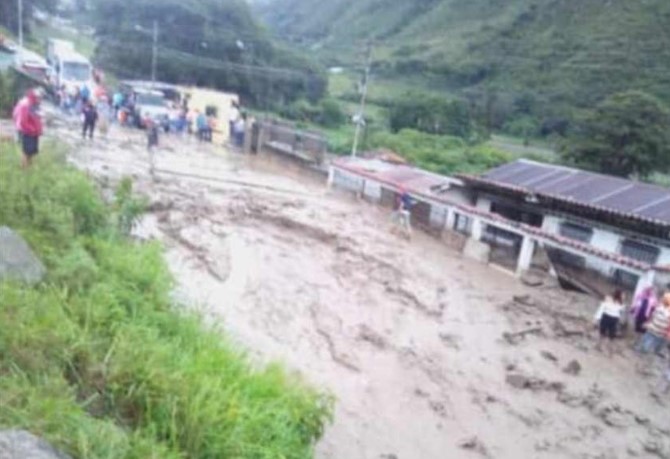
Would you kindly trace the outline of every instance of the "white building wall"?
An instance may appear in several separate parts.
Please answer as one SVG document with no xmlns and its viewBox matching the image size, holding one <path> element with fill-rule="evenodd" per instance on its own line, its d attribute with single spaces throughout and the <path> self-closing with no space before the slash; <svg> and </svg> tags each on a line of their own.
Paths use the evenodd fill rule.
<svg viewBox="0 0 670 459">
<path fill-rule="evenodd" d="M 333 175 L 333 183 L 338 186 L 345 189 L 356 192 L 360 192 L 362 190 L 364 179 L 360 177 L 350 173 L 337 169 L 335 169 Z"/>
<path fill-rule="evenodd" d="M 594 228 L 593 236 L 591 242 L 592 246 L 611 253 L 618 253 L 622 237 L 616 233 L 598 228 Z M 608 275 L 612 274 L 612 263 L 597 257 L 587 256 L 586 261 L 588 267 L 597 271 L 598 271 L 604 275 Z"/>
<path fill-rule="evenodd" d="M 431 203 L 430 224 L 433 228 L 444 228 L 447 221 L 447 217 L 448 207 Z"/>
<path fill-rule="evenodd" d="M 485 197 L 480 196 L 477 200 L 477 204 L 476 207 L 481 210 L 488 212 L 490 212 L 492 203 L 491 200 Z"/>
<path fill-rule="evenodd" d="M 370 180 L 366 180 L 364 186 L 364 196 L 375 202 L 380 202 L 382 194 L 382 189 L 381 185 L 377 182 Z"/>
<path fill-rule="evenodd" d="M 665 247 L 661 247 L 661 250 L 657 265 L 664 266 L 670 266 L 670 248 Z"/>
<path fill-rule="evenodd" d="M 564 219 L 555 216 L 549 215 L 544 215 L 543 220 L 542 230 L 552 234 L 560 234 L 560 226 Z"/>
</svg>

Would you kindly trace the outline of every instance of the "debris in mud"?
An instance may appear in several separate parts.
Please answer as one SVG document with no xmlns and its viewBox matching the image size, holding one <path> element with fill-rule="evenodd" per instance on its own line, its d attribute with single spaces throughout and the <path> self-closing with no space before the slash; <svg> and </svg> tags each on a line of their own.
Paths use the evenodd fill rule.
<svg viewBox="0 0 670 459">
<path fill-rule="evenodd" d="M 555 355 L 548 351 L 542 351 L 541 350 L 540 355 L 547 360 L 551 361 L 555 363 L 558 362 L 558 357 L 555 356 Z"/>
<path fill-rule="evenodd" d="M 522 283 L 530 287 L 539 287 L 544 285 L 544 278 L 545 277 L 533 272 L 527 272 L 522 275 L 521 280 Z"/>
<path fill-rule="evenodd" d="M 515 345 L 522 341 L 529 335 L 539 335 L 543 333 L 542 327 L 535 327 L 517 332 L 503 332 L 503 339 L 510 344 Z"/>
<path fill-rule="evenodd" d="M 662 459 L 666 459 L 669 457 L 670 451 L 668 451 L 668 448 L 665 448 L 662 442 L 658 440 L 649 438 L 642 442 L 642 447 L 646 453 L 648 453 Z"/>
<path fill-rule="evenodd" d="M 476 436 L 469 438 L 464 440 L 459 443 L 459 447 L 463 449 L 473 451 L 481 454 L 488 457 L 488 453 L 487 449 L 481 440 Z"/>
<path fill-rule="evenodd" d="M 529 389 L 533 391 L 549 391 L 562 392 L 566 386 L 563 383 L 554 381 L 554 382 L 547 381 L 543 379 L 524 375 L 520 373 L 514 373 L 506 375 L 506 382 L 513 387 L 520 389 Z"/>
<path fill-rule="evenodd" d="M 514 302 L 524 305 L 529 306 L 536 306 L 537 304 L 536 300 L 529 295 L 514 295 L 513 298 Z"/>
<path fill-rule="evenodd" d="M 366 325 L 364 324 L 359 327 L 358 338 L 359 340 L 367 342 L 371 344 L 375 347 L 379 349 L 385 349 L 388 347 L 388 343 L 386 339 L 378 333 Z"/>
<path fill-rule="evenodd" d="M 453 349 L 458 350 L 460 349 L 460 339 L 457 335 L 446 333 L 440 333 L 439 337 L 442 343 L 446 346 Z"/>
<path fill-rule="evenodd" d="M 563 370 L 564 373 L 575 376 L 579 375 L 582 369 L 581 364 L 576 360 L 571 360 L 566 366 Z"/>
<path fill-rule="evenodd" d="M 442 402 L 433 400 L 429 402 L 430 409 L 441 418 L 447 418 L 448 416 L 446 405 Z"/>
</svg>

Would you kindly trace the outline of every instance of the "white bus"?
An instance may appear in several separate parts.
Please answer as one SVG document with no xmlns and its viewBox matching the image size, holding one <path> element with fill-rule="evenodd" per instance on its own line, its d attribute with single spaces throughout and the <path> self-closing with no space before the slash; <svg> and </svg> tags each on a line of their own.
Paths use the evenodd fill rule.
<svg viewBox="0 0 670 459">
<path fill-rule="evenodd" d="M 51 82 L 56 89 L 65 86 L 67 91 L 74 91 L 84 85 L 87 85 L 92 92 L 94 87 L 93 76 L 93 68 L 89 60 L 75 50 L 73 44 L 68 41 L 56 39 L 49 39 L 47 45 L 47 61 L 51 67 Z"/>
</svg>

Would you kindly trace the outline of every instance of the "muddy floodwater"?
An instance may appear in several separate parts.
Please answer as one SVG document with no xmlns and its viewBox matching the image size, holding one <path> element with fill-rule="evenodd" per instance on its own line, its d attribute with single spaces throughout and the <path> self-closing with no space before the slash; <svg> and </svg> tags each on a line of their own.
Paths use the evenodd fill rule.
<svg viewBox="0 0 670 459">
<path fill-rule="evenodd" d="M 172 139 L 156 153 L 153 180 L 142 138 L 136 132 L 113 130 L 108 139 L 83 144 L 68 125 L 57 121 L 51 132 L 74 146 L 71 160 L 107 187 L 127 175 L 134 177 L 137 190 L 150 198 L 150 211 L 136 230 L 136 237 L 162 240 L 177 283 L 175 296 L 180 304 L 199 310 L 208 325 L 222 327 L 233 340 L 260 362 L 279 361 L 312 384 L 332 393 L 337 399 L 334 421 L 316 448 L 317 459 L 574 458 L 670 458 L 670 399 L 651 394 L 659 377 L 660 359 L 640 360 L 623 341 L 612 358 L 594 351 L 593 300 L 560 289 L 548 281 L 531 288 L 508 274 L 468 260 L 436 238 L 417 233 L 411 243 L 390 234 L 388 211 L 325 189 L 324 180 L 300 173 L 295 166 Z"/>
</svg>

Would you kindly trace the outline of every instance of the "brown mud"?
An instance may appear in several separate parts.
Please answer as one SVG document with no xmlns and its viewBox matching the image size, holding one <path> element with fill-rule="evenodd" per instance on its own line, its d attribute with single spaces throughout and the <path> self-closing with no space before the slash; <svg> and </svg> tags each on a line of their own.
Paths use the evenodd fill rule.
<svg viewBox="0 0 670 459">
<path fill-rule="evenodd" d="M 409 242 L 389 234 L 387 212 L 371 205 L 328 192 L 322 183 L 276 161 L 260 158 L 250 159 L 236 153 L 173 139 L 156 153 L 154 178 L 149 174 L 148 157 L 140 134 L 113 129 L 108 140 L 80 142 L 70 127 L 57 120 L 52 127 L 59 137 L 77 146 L 70 159 L 108 188 L 126 174 L 135 178 L 136 189 L 150 199 L 150 211 L 135 231 L 136 237 L 163 241 L 177 284 L 175 296 L 180 303 L 197 309 L 209 325 L 224 328 L 233 340 L 260 362 L 279 360 L 311 383 L 332 392 L 337 399 L 335 419 L 317 448 L 317 458 L 362 458 L 431 459 L 479 457 L 492 458 L 670 458 L 670 399 L 650 395 L 661 362 L 636 358 L 622 341 L 612 359 L 593 350 L 595 335 L 590 319 L 597 304 L 587 297 L 563 291 L 549 282 L 531 288 L 507 274 L 464 259 L 438 240 L 419 233 Z"/>
</svg>

